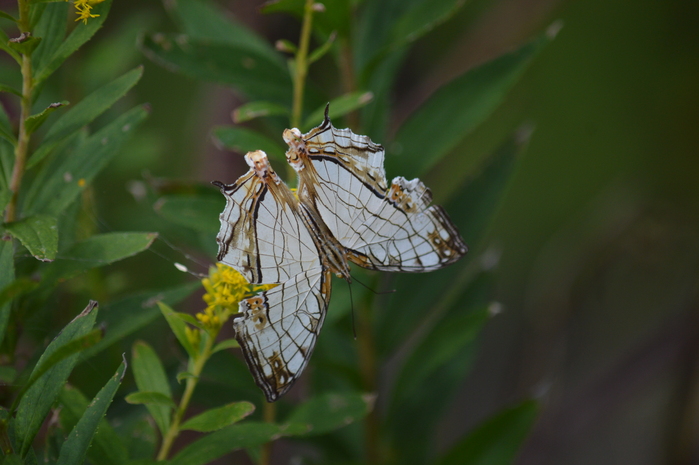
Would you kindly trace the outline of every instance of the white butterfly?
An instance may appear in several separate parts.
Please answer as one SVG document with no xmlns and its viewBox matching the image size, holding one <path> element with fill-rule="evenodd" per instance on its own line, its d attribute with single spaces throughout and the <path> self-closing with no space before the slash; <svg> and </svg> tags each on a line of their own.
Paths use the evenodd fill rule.
<svg viewBox="0 0 699 465">
<path fill-rule="evenodd" d="M 215 182 L 227 199 L 227 205 L 220 217 L 222 227 L 217 237 L 219 247 L 218 260 L 236 269 L 253 284 L 280 284 L 274 288 L 240 302 L 240 315 L 233 319 L 236 336 L 255 381 L 264 392 L 268 401 L 273 402 L 289 389 L 308 363 L 325 316 L 330 297 L 331 273 L 350 281 L 348 261 L 373 270 L 412 272 L 433 271 L 454 262 L 468 251 L 455 226 L 440 206 L 430 206 L 431 192 L 417 179 L 409 181 L 399 176 L 387 187 L 383 165 L 384 149 L 365 136 L 356 135 L 348 129 L 337 129 L 332 126 L 326 111 L 325 121 L 305 135 L 295 128 L 284 132 L 284 138 L 288 145 L 287 160 L 299 174 L 298 199 L 272 169 L 265 153 L 261 151 L 250 152 L 244 157 L 251 169 L 231 185 Z"/>
</svg>

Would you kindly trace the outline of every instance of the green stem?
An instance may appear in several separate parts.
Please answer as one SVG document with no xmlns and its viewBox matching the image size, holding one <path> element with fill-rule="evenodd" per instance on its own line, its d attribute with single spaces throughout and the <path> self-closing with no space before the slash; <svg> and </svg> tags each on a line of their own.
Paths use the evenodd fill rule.
<svg viewBox="0 0 699 465">
<path fill-rule="evenodd" d="M 216 334 L 209 334 L 203 350 L 195 360 L 191 372 L 193 376 L 187 378 L 185 390 L 174 416 L 170 427 L 164 438 L 159 452 L 157 458 L 158 461 L 167 459 L 168 454 L 180 432 L 179 427 L 186 411 L 201 374 L 206 363 L 212 354 L 212 349 L 217 335 L 217 331 Z"/>
<path fill-rule="evenodd" d="M 276 419 L 276 403 L 270 403 L 265 401 L 263 405 L 263 420 L 268 423 L 275 423 Z M 271 457 L 271 451 L 273 442 L 272 441 L 265 443 L 262 447 L 260 456 L 259 465 L 269 465 Z"/>
<path fill-rule="evenodd" d="M 373 393 L 377 391 L 377 364 L 371 312 L 372 312 L 374 295 L 369 293 L 366 300 L 357 311 L 357 322 L 358 356 L 360 367 L 360 374 L 362 382 L 362 387 L 366 392 Z M 365 463 L 370 464 L 380 463 L 379 438 L 379 417 L 374 408 L 364 420 L 365 452 Z"/>
<path fill-rule="evenodd" d="M 305 83 L 308 69 L 308 61 L 307 61 L 313 14 L 313 0 L 306 0 L 299 47 L 295 59 L 295 73 L 293 81 L 293 98 L 291 122 L 292 127 L 299 127 L 301 124 Z"/>
<path fill-rule="evenodd" d="M 23 175 L 25 171 L 30 137 L 26 129 L 26 120 L 31 114 L 31 104 L 33 97 L 33 86 L 31 57 L 23 53 L 22 58 L 21 72 L 23 81 L 18 139 L 17 145 L 15 149 L 15 161 L 9 187 L 12 194 L 11 200 L 6 210 L 5 221 L 10 222 L 16 220 L 17 201 Z M 26 0 L 18 0 L 19 14 L 19 19 L 18 23 L 19 27 L 22 32 L 29 32 L 29 2 Z"/>
</svg>

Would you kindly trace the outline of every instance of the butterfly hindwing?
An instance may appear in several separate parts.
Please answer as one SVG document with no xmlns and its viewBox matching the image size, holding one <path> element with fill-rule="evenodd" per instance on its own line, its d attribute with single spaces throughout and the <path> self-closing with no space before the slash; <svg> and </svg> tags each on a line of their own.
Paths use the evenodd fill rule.
<svg viewBox="0 0 699 465">
<path fill-rule="evenodd" d="M 239 309 L 244 317 L 234 320 L 236 337 L 242 349 L 248 366 L 257 384 L 263 391 L 268 401 L 273 402 L 287 391 L 304 370 L 310 358 L 325 317 L 330 297 L 331 276 L 330 272 L 319 267 L 297 275 L 291 279 L 269 290 L 240 302 Z"/>
</svg>

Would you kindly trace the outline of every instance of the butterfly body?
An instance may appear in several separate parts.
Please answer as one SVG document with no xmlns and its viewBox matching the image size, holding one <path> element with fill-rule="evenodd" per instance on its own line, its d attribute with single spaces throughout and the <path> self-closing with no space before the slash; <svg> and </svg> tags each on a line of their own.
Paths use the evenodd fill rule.
<svg viewBox="0 0 699 465">
<path fill-rule="evenodd" d="M 466 253 L 467 247 L 441 206 L 430 206 L 431 192 L 417 179 L 409 181 L 397 176 L 388 187 L 383 167 L 384 150 L 367 137 L 354 134 L 348 129 L 337 129 L 332 126 L 326 112 L 325 122 L 305 135 L 294 129 L 286 130 L 283 136 L 289 147 L 286 153 L 287 160 L 299 175 L 298 199 L 273 170 L 264 151 L 249 152 L 245 158 L 251 169 L 231 185 L 215 182 L 227 199 L 227 205 L 220 217 L 222 227 L 217 236 L 219 247 L 218 260 L 238 270 L 253 284 L 279 284 L 273 288 L 239 303 L 240 315 L 233 319 L 236 336 L 254 378 L 271 403 L 289 389 L 308 363 L 329 304 L 332 273 L 351 282 L 349 262 L 372 270 L 419 272 L 435 270 L 454 262 Z"/>
</svg>

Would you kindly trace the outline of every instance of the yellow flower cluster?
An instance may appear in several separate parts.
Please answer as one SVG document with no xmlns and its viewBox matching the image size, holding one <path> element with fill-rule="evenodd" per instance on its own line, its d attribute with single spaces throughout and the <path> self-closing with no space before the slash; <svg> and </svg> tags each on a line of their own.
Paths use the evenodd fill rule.
<svg viewBox="0 0 699 465">
<path fill-rule="evenodd" d="M 100 15 L 92 14 L 91 15 L 92 5 L 99 3 L 105 0 L 74 0 L 74 4 L 76 12 L 79 16 L 76 20 L 77 21 L 83 20 L 84 24 L 87 24 L 88 19 L 97 17 Z"/>
</svg>

